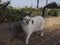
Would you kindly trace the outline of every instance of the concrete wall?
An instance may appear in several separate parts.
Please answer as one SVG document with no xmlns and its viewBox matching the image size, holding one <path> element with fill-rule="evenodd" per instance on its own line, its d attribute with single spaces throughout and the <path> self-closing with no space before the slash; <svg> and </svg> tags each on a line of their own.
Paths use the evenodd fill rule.
<svg viewBox="0 0 60 45">
<path fill-rule="evenodd" d="M 20 25 L 21 27 L 20 22 L 15 22 L 13 23 L 6 23 L 0 24 L 0 42 L 1 40 L 5 41 L 3 40 L 8 40 L 14 37 L 17 31 L 21 29 L 20 27 Z"/>
</svg>

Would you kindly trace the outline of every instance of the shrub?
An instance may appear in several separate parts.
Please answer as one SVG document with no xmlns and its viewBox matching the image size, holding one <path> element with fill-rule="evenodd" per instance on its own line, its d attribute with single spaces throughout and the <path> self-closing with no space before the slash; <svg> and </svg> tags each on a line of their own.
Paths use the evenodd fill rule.
<svg viewBox="0 0 60 45">
<path fill-rule="evenodd" d="M 57 17 L 58 15 L 58 10 L 56 9 L 51 9 L 48 13 L 48 15 Z"/>
</svg>

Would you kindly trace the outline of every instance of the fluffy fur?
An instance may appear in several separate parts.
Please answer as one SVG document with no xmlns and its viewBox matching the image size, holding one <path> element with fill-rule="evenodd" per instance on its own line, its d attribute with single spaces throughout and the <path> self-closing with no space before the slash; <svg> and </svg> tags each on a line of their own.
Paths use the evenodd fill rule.
<svg viewBox="0 0 60 45">
<path fill-rule="evenodd" d="M 41 34 L 42 37 L 43 35 L 43 30 L 42 32 L 44 25 L 44 18 L 42 17 L 45 17 L 45 8 L 47 7 L 46 5 L 43 9 L 42 14 L 41 16 L 30 17 L 31 13 L 26 15 L 21 19 L 23 19 L 22 22 L 22 26 L 24 33 L 25 31 L 26 37 L 26 44 L 30 44 L 29 43 L 28 41 L 32 33 L 38 31 L 42 31 Z"/>
<path fill-rule="evenodd" d="M 41 32 L 44 26 L 44 21 L 43 17 L 39 16 L 29 18 L 31 17 L 27 16 L 25 17 L 24 18 L 22 22 L 22 26 L 23 30 L 26 34 L 26 44 L 30 44 L 29 43 L 28 41 L 32 33 L 36 31 L 39 31 L 40 30 Z M 26 21 L 28 19 L 29 20 L 30 19 L 29 23 L 27 25 Z M 42 31 L 41 36 L 43 36 L 43 32 Z M 32 22 L 33 19 L 33 24 Z M 25 18 L 26 20 L 24 20 Z"/>
</svg>

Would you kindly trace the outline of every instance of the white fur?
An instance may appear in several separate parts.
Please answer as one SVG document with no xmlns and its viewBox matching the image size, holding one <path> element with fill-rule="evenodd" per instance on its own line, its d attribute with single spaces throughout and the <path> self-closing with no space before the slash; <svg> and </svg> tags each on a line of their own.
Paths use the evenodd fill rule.
<svg viewBox="0 0 60 45">
<path fill-rule="evenodd" d="M 23 30 L 26 33 L 27 36 L 26 36 L 26 44 L 29 44 L 29 42 L 28 41 L 32 33 L 36 31 L 39 31 L 40 30 L 42 31 L 43 27 L 44 27 L 44 20 L 43 17 L 39 16 L 32 17 L 31 20 L 29 21 L 29 24 L 27 25 L 27 24 L 25 24 L 26 23 L 25 21 L 22 21 L 22 28 L 23 28 Z M 43 32 L 41 33 L 41 36 L 43 36 Z M 32 22 L 30 21 L 33 20 L 33 25 Z M 26 17 L 28 20 L 29 18 L 27 18 L 28 16 Z M 25 23 L 24 23 L 25 22 Z"/>
</svg>

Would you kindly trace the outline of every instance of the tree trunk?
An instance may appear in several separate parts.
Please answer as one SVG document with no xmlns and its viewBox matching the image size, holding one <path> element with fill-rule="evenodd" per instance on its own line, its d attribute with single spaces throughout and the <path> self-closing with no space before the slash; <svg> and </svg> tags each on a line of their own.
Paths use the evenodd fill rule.
<svg viewBox="0 0 60 45">
<path fill-rule="evenodd" d="M 37 9 L 39 6 L 39 0 L 37 0 Z"/>
</svg>

